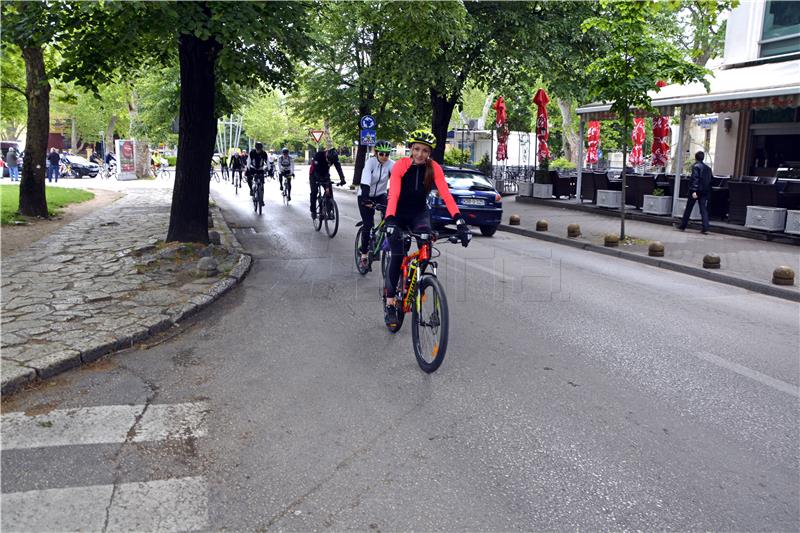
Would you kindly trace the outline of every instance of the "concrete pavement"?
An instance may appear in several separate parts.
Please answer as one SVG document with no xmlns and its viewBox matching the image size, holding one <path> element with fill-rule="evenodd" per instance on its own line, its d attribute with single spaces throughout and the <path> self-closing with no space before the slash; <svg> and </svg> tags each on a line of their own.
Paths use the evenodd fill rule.
<svg viewBox="0 0 800 533">
<path fill-rule="evenodd" d="M 787 265 L 800 275 L 800 248 L 792 245 L 716 233 L 705 235 L 690 227 L 684 233 L 670 226 L 635 220 L 626 220 L 626 242 L 620 242 L 618 249 L 604 247 L 604 235 L 609 234 L 619 235 L 620 219 L 603 214 L 520 201 L 511 196 L 504 200 L 504 220 L 501 230 L 615 256 L 700 277 L 795 301 L 800 301 L 800 289 L 797 284 L 790 286 L 778 286 L 771 283 L 774 268 Z M 703 269 L 703 257 L 707 254 L 717 254 L 720 258 L 721 267 L 717 270 Z M 648 257 L 648 246 L 655 240 L 664 244 L 664 257 Z M 580 224 L 581 237 L 567 238 L 567 226 L 573 223 Z M 535 231 L 537 220 L 547 220 L 549 228 L 546 232 Z M 509 217 L 513 214 L 520 215 L 520 224 L 515 226 L 508 225 Z"/>
</svg>

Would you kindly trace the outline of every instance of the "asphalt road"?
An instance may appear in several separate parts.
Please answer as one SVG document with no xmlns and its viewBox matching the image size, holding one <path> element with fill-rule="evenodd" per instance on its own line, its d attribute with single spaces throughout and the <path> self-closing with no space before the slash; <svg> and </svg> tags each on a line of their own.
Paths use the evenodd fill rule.
<svg viewBox="0 0 800 533">
<path fill-rule="evenodd" d="M 409 327 L 392 336 L 382 325 L 377 271 L 361 278 L 353 266 L 353 242 L 358 214 L 352 193 L 336 190 L 344 220 L 334 240 L 313 230 L 308 212 L 308 185 L 297 179 L 292 206 L 280 205 L 276 183 L 268 184 L 266 213 L 256 216 L 247 195 L 234 196 L 228 184 L 213 184 L 214 198 L 256 261 L 244 284 L 189 322 L 174 336 L 71 373 L 3 403 L 3 530 L 47 528 L 43 508 L 74 518 L 78 509 L 100 510 L 96 523 L 107 529 L 382 530 L 648 529 L 797 531 L 800 527 L 800 305 L 625 261 L 503 233 L 487 238 L 477 235 L 468 249 L 442 244 L 439 276 L 445 281 L 451 314 L 450 345 L 443 365 L 433 376 L 422 373 L 414 360 Z M 9 441 L 10 414 L 22 411 L 41 417 L 16 444 Z M 136 431 L 104 433 L 115 418 L 136 421 Z M 48 430 L 89 420 L 95 425 L 66 431 L 48 444 Z M 146 518 L 130 510 L 142 501 L 156 502 Z M 7 515 L 12 504 L 31 512 Z"/>
</svg>

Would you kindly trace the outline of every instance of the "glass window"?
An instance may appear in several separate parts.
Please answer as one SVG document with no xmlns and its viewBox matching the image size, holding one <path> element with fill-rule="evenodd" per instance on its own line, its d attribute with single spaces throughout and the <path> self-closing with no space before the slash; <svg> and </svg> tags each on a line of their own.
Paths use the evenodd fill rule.
<svg viewBox="0 0 800 533">
<path fill-rule="evenodd" d="M 445 170 L 445 177 L 449 187 L 456 189 L 481 190 L 494 190 L 493 186 L 482 174 Z"/>
<path fill-rule="evenodd" d="M 761 48 L 761 56 L 764 57 L 785 54 L 800 51 L 800 2 L 792 0 L 768 0 L 765 5 L 765 12 Z"/>
</svg>

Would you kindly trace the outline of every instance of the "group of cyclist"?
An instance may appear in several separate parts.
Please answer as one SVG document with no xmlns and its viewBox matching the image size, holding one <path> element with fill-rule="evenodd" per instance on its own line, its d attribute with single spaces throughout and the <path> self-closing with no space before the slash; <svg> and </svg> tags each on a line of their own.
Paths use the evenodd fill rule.
<svg viewBox="0 0 800 533">
<path fill-rule="evenodd" d="M 386 297 L 384 316 L 387 327 L 398 323 L 400 313 L 395 300 L 401 265 L 405 252 L 402 231 L 410 231 L 416 234 L 430 234 L 432 230 L 430 212 L 427 201 L 429 193 L 435 188 L 452 218 L 462 245 L 466 247 L 470 241 L 470 232 L 449 190 L 442 167 L 430 157 L 436 146 L 435 136 L 428 130 L 416 130 L 410 134 L 407 143 L 411 154 L 396 161 L 390 159 L 392 147 L 388 141 L 378 141 L 374 147 L 375 156 L 367 161 L 361 175 L 357 201 L 364 228 L 360 250 L 362 262 L 367 261 L 367 249 L 376 209 L 385 209 L 385 223 L 391 254 L 384 289 Z M 281 156 L 273 159 L 273 154 L 264 152 L 263 144 L 258 142 L 248 156 L 245 152 L 231 155 L 230 166 L 234 173 L 245 171 L 252 195 L 254 179 L 264 180 L 265 173 L 271 175 L 278 166 L 280 188 L 290 187 L 290 180 L 294 175 L 294 161 L 287 148 L 283 148 Z M 319 184 L 327 190 L 331 184 L 330 168 L 334 166 L 340 179 L 339 186 L 346 184 L 336 149 L 319 150 L 313 157 L 310 170 L 310 209 L 312 219 L 317 217 L 316 207 Z"/>
</svg>

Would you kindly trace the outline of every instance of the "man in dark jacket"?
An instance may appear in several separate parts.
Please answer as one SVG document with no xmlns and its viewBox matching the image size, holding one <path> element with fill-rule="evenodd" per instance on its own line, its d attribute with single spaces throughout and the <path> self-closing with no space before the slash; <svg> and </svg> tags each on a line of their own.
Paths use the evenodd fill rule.
<svg viewBox="0 0 800 533">
<path fill-rule="evenodd" d="M 709 225 L 708 202 L 710 196 L 712 179 L 713 176 L 711 168 L 703 162 L 705 153 L 699 150 L 695 155 L 696 162 L 692 167 L 692 172 L 690 180 L 689 195 L 681 222 L 677 229 L 682 231 L 686 229 L 692 211 L 696 202 L 698 203 L 702 219 L 702 233 L 707 234 L 709 230 Z"/>
<path fill-rule="evenodd" d="M 313 157 L 310 169 L 310 209 L 312 218 L 316 219 L 317 189 L 317 184 L 323 185 L 326 190 L 330 188 L 331 198 L 332 193 L 330 174 L 330 167 L 334 166 L 339 176 L 340 180 L 339 185 L 342 186 L 346 184 L 337 151 L 332 148 L 326 151 L 320 149 Z"/>
</svg>

